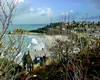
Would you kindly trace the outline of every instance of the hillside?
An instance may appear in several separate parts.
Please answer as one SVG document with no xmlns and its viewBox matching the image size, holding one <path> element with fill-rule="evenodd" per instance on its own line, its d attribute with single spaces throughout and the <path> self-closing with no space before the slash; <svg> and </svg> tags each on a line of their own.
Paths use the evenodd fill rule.
<svg viewBox="0 0 100 80">
<path fill-rule="evenodd" d="M 29 32 L 43 33 L 50 34 L 48 35 L 58 34 L 56 35 L 61 34 L 66 34 L 70 32 L 71 31 L 80 33 L 85 32 L 90 32 L 88 33 L 93 32 L 93 33 L 98 30 L 99 30 L 100 22 L 91 22 L 81 21 L 77 22 L 75 21 L 71 21 L 73 22 L 65 23 L 64 22 L 50 23 L 50 24 L 45 26 L 45 27 L 37 29 L 38 30 L 30 30 Z"/>
<path fill-rule="evenodd" d="M 62 24 L 62 22 L 57 22 L 59 23 L 50 23 L 50 24 L 45 26 L 42 28 L 40 28 L 36 30 L 30 30 L 30 32 L 43 33 L 49 34 L 48 33 L 48 31 L 53 30 L 51 31 L 56 30 L 57 30 L 57 26 L 59 28 Z"/>
</svg>

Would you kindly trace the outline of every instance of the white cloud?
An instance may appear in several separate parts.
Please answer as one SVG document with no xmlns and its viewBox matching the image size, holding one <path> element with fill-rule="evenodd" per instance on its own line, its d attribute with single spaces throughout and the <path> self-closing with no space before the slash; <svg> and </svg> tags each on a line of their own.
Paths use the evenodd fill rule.
<svg viewBox="0 0 100 80">
<path fill-rule="evenodd" d="M 51 18 L 53 17 L 53 10 L 50 8 L 46 7 L 42 8 L 41 7 L 37 8 L 39 7 L 34 8 L 34 5 L 30 2 L 33 0 L 16 0 L 18 5 L 16 15 L 14 21 L 15 24 L 34 24 L 41 23 L 39 24 L 44 23 L 49 23 Z"/>
<path fill-rule="evenodd" d="M 74 10 L 70 10 L 66 12 L 64 12 L 60 15 L 66 15 L 67 16 L 74 13 Z"/>
<path fill-rule="evenodd" d="M 29 11 L 33 13 L 35 13 L 42 16 L 52 16 L 53 14 L 53 12 L 51 8 L 30 8 Z"/>
<path fill-rule="evenodd" d="M 47 8 L 46 10 L 46 14 L 48 14 L 48 16 L 51 15 L 53 15 L 53 12 L 51 8 Z"/>
<path fill-rule="evenodd" d="M 19 3 L 23 3 L 25 1 L 23 0 L 17 0 L 14 2 Z"/>
<path fill-rule="evenodd" d="M 74 10 L 70 10 L 70 13 L 74 13 Z"/>
<path fill-rule="evenodd" d="M 29 11 L 33 12 L 34 10 L 34 8 L 30 8 Z"/>
<path fill-rule="evenodd" d="M 69 12 L 64 12 L 60 15 L 64 16 L 64 15 L 68 16 L 69 14 Z"/>
<path fill-rule="evenodd" d="M 14 22 L 16 24 L 40 24 L 49 23 L 51 19 L 53 16 L 53 12 L 51 8 L 31 8 L 27 10 L 26 9 L 26 13 L 25 11 L 21 14 L 16 16 Z"/>
</svg>

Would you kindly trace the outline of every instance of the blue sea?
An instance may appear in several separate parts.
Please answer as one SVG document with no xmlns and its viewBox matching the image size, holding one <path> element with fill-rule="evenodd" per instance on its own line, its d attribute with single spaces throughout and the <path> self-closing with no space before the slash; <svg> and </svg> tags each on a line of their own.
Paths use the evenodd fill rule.
<svg viewBox="0 0 100 80">
<path fill-rule="evenodd" d="M 39 28 L 45 27 L 47 24 L 13 24 L 9 26 L 8 30 L 10 31 L 14 30 L 18 28 L 26 30 L 35 30 Z"/>
</svg>

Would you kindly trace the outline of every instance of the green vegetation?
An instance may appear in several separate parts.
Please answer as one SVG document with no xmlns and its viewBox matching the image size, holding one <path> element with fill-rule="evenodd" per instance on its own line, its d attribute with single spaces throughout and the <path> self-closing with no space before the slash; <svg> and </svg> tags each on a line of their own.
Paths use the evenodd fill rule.
<svg viewBox="0 0 100 80">
<path fill-rule="evenodd" d="M 0 28 L 2 31 L 2 33 L 0 33 L 0 80 L 100 80 L 100 27 L 100 22 L 91 22 L 83 21 L 75 22 L 77 21 L 68 22 L 64 22 L 52 23 L 48 25 L 43 28 L 38 29 L 29 31 L 21 29 L 17 29 L 10 33 L 8 34 L 15 34 L 15 35 L 9 35 L 7 34 L 7 30 L 12 21 L 12 16 L 14 15 L 16 3 L 16 0 L 12 0 L 9 2 L 6 0 L 5 1 L 1 0 L 0 5 L 0 23 L 2 24 Z M 40 33 L 44 33 L 48 35 L 54 35 L 52 36 L 58 35 L 59 39 L 60 38 L 59 35 L 62 36 L 64 36 L 64 38 L 55 40 L 55 45 L 50 48 L 47 53 L 50 53 L 51 56 L 44 56 L 40 58 L 37 59 L 36 64 L 32 61 L 30 54 L 30 52 L 26 53 L 25 54 L 22 59 L 22 65 L 23 66 L 19 65 L 21 62 L 17 63 L 17 61 L 19 61 L 18 55 L 23 52 L 24 47 L 25 47 L 23 43 L 23 35 L 22 37 L 21 34 L 25 34 L 29 33 L 31 32 Z M 66 36 L 67 38 L 64 42 L 63 40 Z M 14 36 L 17 34 L 20 34 L 21 35 L 19 36 Z M 41 54 L 43 54 L 42 51 Z"/>
<path fill-rule="evenodd" d="M 25 34 L 29 33 L 29 31 L 22 29 L 18 28 L 16 29 L 11 32 L 8 33 L 10 34 Z"/>
<path fill-rule="evenodd" d="M 60 28 L 58 27 L 62 25 L 62 22 L 57 22 L 59 23 L 50 23 L 50 24 L 45 26 L 45 27 L 37 29 L 38 30 L 31 30 L 30 32 L 43 33 L 50 34 L 47 32 L 51 31 L 55 32 L 57 34 L 60 32 L 56 30 L 58 29 L 56 29 L 57 27 Z"/>
<path fill-rule="evenodd" d="M 94 79 L 99 80 L 100 76 L 100 67 L 99 69 L 100 65 L 100 52 L 99 54 L 100 50 L 100 41 L 98 44 L 98 40 L 95 45 L 96 46 L 92 48 L 88 48 L 80 51 L 80 53 L 79 53 L 77 58 L 75 59 L 79 62 L 79 65 L 80 63 L 82 67 L 82 71 L 83 73 L 84 71 L 83 76 L 87 76 L 90 80 L 96 78 Z M 78 60 L 79 60 L 80 61 L 78 61 Z"/>
<path fill-rule="evenodd" d="M 77 22 L 75 21 L 71 21 L 73 22 L 65 23 L 63 22 L 51 23 L 48 25 L 42 28 L 40 28 L 36 30 L 31 30 L 30 32 L 42 33 L 51 34 L 49 35 L 54 34 L 54 35 L 57 34 L 61 34 L 62 32 L 65 33 L 69 32 L 68 31 L 69 30 L 73 30 L 79 33 L 82 33 L 83 31 L 83 33 L 88 31 L 89 32 L 94 32 L 94 30 L 97 30 L 100 25 L 100 22 L 91 22 L 81 21 Z M 67 32 L 66 32 L 66 31 L 67 31 Z"/>
<path fill-rule="evenodd" d="M 38 66 L 32 62 L 31 58 L 29 54 L 27 55 L 29 56 L 25 57 L 25 60 L 29 60 L 24 63 L 26 64 L 21 67 L 21 66 L 19 67 L 23 69 L 20 72 L 16 73 L 13 75 L 11 73 L 9 74 L 13 76 L 17 79 L 20 80 L 23 78 L 30 80 L 30 79 L 47 80 L 83 80 L 99 80 L 100 76 L 100 68 L 99 70 L 100 64 L 100 56 L 99 52 L 100 44 L 100 38 L 94 37 L 96 36 L 100 36 L 97 34 L 99 30 L 98 26 L 100 26 L 100 22 L 84 22 L 86 21 L 81 22 L 77 22 L 73 21 L 74 22 L 64 23 L 61 22 L 57 23 L 51 23 L 51 24 L 37 30 L 33 30 L 28 32 L 28 31 L 20 29 L 15 29 L 17 30 L 13 31 L 13 34 L 24 34 L 32 32 L 40 33 L 44 33 L 50 35 L 61 35 L 66 37 L 67 36 L 69 40 L 63 41 L 62 41 L 58 39 L 56 41 L 56 45 L 49 49 L 51 56 L 49 57 L 51 60 L 49 64 L 47 65 L 46 66 L 46 62 L 41 65 L 38 64 Z M 25 67 L 26 66 L 32 64 L 31 71 L 27 71 Z M 2 47 L 2 43 L 0 43 L 1 48 Z M 8 62 L 10 61 L 5 61 L 5 63 Z M 12 50 L 12 48 L 10 48 L 8 49 Z M 17 67 L 13 68 L 16 69 L 16 68 Z M 28 67 L 26 68 L 31 68 L 29 67 Z M 33 67 L 36 66 L 38 67 Z"/>
</svg>

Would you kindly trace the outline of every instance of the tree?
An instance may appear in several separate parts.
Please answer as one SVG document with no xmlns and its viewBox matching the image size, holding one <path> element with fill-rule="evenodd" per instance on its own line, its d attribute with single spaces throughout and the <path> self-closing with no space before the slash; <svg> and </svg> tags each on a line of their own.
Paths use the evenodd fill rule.
<svg viewBox="0 0 100 80">
<path fill-rule="evenodd" d="M 0 23 L 2 28 L 2 32 L 0 36 L 0 41 L 6 32 L 9 26 L 12 22 L 13 17 L 15 10 L 16 4 L 17 4 L 16 0 L 12 0 L 8 1 L 9 0 L 0 0 Z"/>
<path fill-rule="evenodd" d="M 0 60 L 0 70 L 2 77 L 0 77 L 2 80 L 5 79 L 7 80 L 13 78 L 11 77 L 16 76 L 12 73 L 15 71 L 16 64 L 15 61 L 19 59 L 16 59 L 18 54 L 22 51 L 23 40 L 23 36 L 21 34 L 17 36 L 13 35 L 9 35 L 7 34 L 7 30 L 10 24 L 12 24 L 12 19 L 13 21 L 14 14 L 16 10 L 16 7 L 18 3 L 18 0 L 0 0 L 0 31 L 1 29 L 0 38 L 0 54 L 3 56 L 0 56 L 1 57 Z"/>
<path fill-rule="evenodd" d="M 51 54 L 54 60 L 55 59 L 57 60 L 55 61 L 63 67 L 63 70 L 64 74 L 61 74 L 66 76 L 62 79 L 64 80 L 68 80 L 66 79 L 71 80 L 80 80 L 81 78 L 81 74 L 82 74 L 80 70 L 79 66 L 76 62 L 75 64 L 75 58 L 76 60 L 75 55 L 73 52 L 74 50 L 74 44 L 73 46 L 72 42 L 63 41 L 59 40 L 57 40 L 57 44 L 49 50 L 53 53 Z"/>
</svg>

